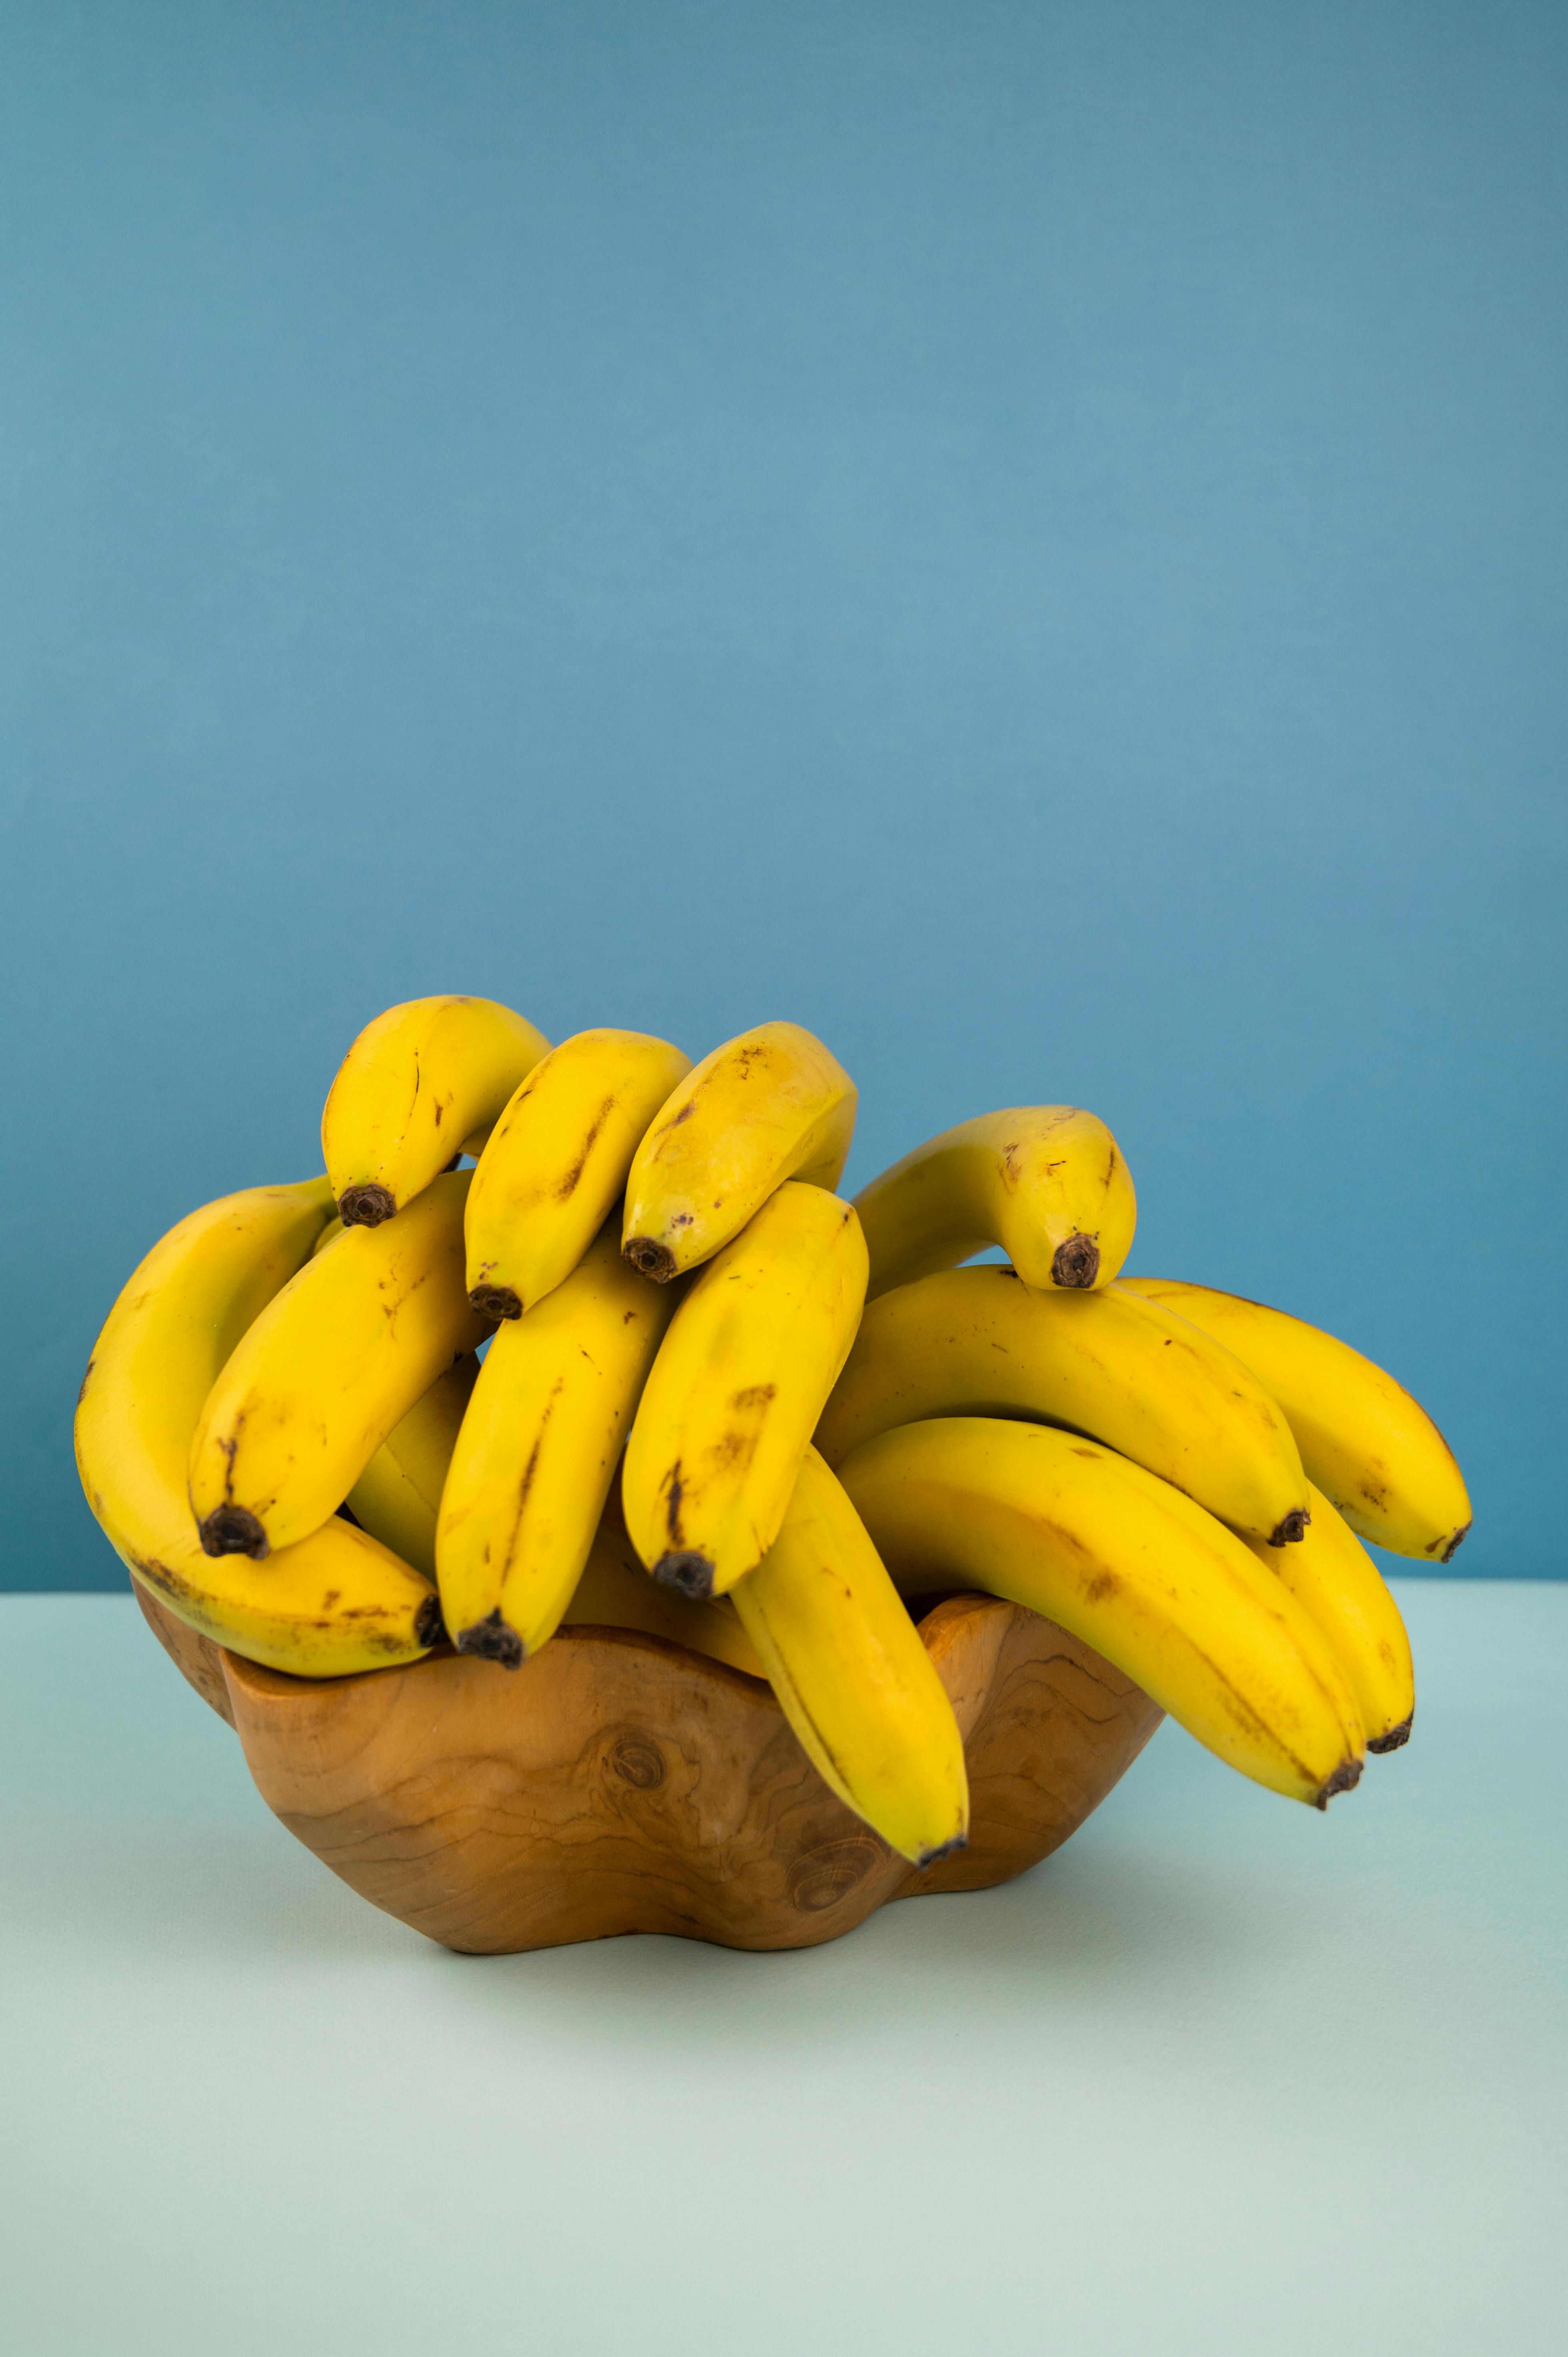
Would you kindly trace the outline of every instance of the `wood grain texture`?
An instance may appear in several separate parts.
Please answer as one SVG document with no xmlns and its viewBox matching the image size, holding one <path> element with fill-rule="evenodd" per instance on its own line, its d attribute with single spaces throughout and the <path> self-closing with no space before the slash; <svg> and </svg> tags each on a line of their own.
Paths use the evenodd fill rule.
<svg viewBox="0 0 1568 2357">
<path fill-rule="evenodd" d="M 334 1681 L 302 1681 L 253 1665 L 187 1630 L 138 1587 L 141 1608 L 178 1668 L 236 1729 L 258 1790 L 286 1827 L 362 1897 L 446 1946 L 467 1953 L 505 1953 L 641 1931 L 693 1937 L 747 1950 L 801 1947 L 838 1937 L 890 1899 L 993 1886 L 1034 1866 L 1076 1830 L 1149 1739 L 1163 1714 L 1127 1678 L 1054 1624 L 1011 1604 L 969 1595 L 940 1601 L 919 1624 L 965 1734 L 973 1808 L 969 1848 L 920 1875 L 836 1801 L 809 1764 L 765 1684 L 654 1636 L 621 1630 L 568 1627 L 517 1672 L 446 1652 L 412 1665 Z"/>
</svg>

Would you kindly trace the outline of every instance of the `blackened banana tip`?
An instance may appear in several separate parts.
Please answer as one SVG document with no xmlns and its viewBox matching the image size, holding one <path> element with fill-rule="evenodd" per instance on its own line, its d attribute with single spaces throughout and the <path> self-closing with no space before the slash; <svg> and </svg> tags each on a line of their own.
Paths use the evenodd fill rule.
<svg viewBox="0 0 1568 2357">
<path fill-rule="evenodd" d="M 1312 1516 L 1305 1510 L 1296 1509 L 1287 1513 L 1271 1534 L 1268 1543 L 1271 1546 L 1277 1547 L 1303 1542 Z"/>
<path fill-rule="evenodd" d="M 199 1524 L 199 1534 L 203 1551 L 209 1558 L 240 1553 L 260 1562 L 271 1552 L 264 1530 L 259 1519 L 248 1510 L 227 1502 L 212 1510 Z"/>
<path fill-rule="evenodd" d="M 675 1258 L 670 1249 L 650 1237 L 632 1237 L 623 1245 L 622 1257 L 641 1275 L 657 1283 L 667 1283 L 676 1273 Z"/>
<path fill-rule="evenodd" d="M 1098 1279 L 1101 1261 L 1099 1247 L 1092 1238 L 1081 1232 L 1077 1232 L 1057 1248 L 1052 1259 L 1051 1271 L 1054 1285 L 1068 1289 L 1091 1289 Z"/>
<path fill-rule="evenodd" d="M 457 1652 L 494 1662 L 510 1672 L 519 1668 L 525 1658 L 525 1648 L 520 1635 L 505 1622 L 498 1607 L 489 1613 L 457 1633 L 454 1641 Z"/>
<path fill-rule="evenodd" d="M 415 1616 L 414 1633 L 416 1642 L 427 1648 L 433 1648 L 446 1641 L 447 1635 L 437 1596 L 432 1594 L 422 1602 Z"/>
<path fill-rule="evenodd" d="M 346 1228 L 357 1225 L 376 1226 L 393 1217 L 398 1206 L 390 1189 L 377 1182 L 366 1182 L 348 1187 L 338 1200 L 338 1212 Z"/>
<path fill-rule="evenodd" d="M 1468 1522 L 1457 1529 L 1451 1539 L 1441 1558 L 1444 1564 L 1450 1562 L 1472 1527 L 1472 1523 Z"/>
<path fill-rule="evenodd" d="M 1396 1726 L 1380 1737 L 1369 1738 L 1368 1748 L 1369 1751 L 1381 1755 L 1392 1752 L 1403 1747 L 1410 1739 L 1413 1723 L 1413 1711 Z"/>
<path fill-rule="evenodd" d="M 523 1306 L 518 1294 L 509 1286 L 481 1284 L 470 1288 L 468 1297 L 471 1308 L 480 1317 L 499 1321 L 514 1320 L 521 1317 Z"/>
<path fill-rule="evenodd" d="M 714 1567 L 709 1559 L 696 1551 L 670 1551 L 661 1555 L 652 1567 L 651 1577 L 694 1601 L 708 1601 L 713 1598 Z"/>
<path fill-rule="evenodd" d="M 1319 1811 L 1326 1811 L 1330 1800 L 1340 1793 L 1354 1789 L 1361 1778 L 1364 1764 L 1359 1759 L 1347 1758 L 1332 1773 L 1316 1795 L 1314 1804 Z"/>
<path fill-rule="evenodd" d="M 922 1872 L 929 1870 L 947 1858 L 967 1848 L 967 1833 L 961 1833 L 949 1840 L 920 1853 L 916 1862 L 917 1870 Z"/>
</svg>

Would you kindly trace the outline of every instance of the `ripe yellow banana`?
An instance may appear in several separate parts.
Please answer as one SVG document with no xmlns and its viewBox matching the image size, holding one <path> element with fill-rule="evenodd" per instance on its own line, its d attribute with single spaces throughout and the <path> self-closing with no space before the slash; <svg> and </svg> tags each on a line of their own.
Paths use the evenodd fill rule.
<svg viewBox="0 0 1568 2357">
<path fill-rule="evenodd" d="M 442 1491 L 463 1418 L 479 1371 L 478 1358 L 469 1354 L 446 1370 L 392 1428 L 367 1463 L 344 1502 L 360 1525 L 432 1580 L 435 1578 L 435 1536 Z"/>
<path fill-rule="evenodd" d="M 376 1017 L 355 1039 L 334 1081 L 323 1113 L 322 1145 L 334 1198 L 346 1224 L 374 1225 L 392 1218 L 465 1149 L 475 1151 L 521 1082 L 549 1049 L 550 1043 L 524 1017 L 489 999 L 444 995 L 395 1006 Z"/>
<path fill-rule="evenodd" d="M 464 1280 L 462 1219 L 471 1173 L 439 1176 L 390 1223 L 351 1229 L 303 1267 L 258 1317 L 223 1366 L 199 1416 L 190 1451 L 190 1501 L 204 1548 L 212 1555 L 241 1552 L 257 1559 L 306 1536 L 333 1515 L 382 1441 L 446 1366 L 478 1346 L 489 1329 L 469 1308 Z"/>
<path fill-rule="evenodd" d="M 639 1554 L 654 1577 L 700 1598 L 724 1593 L 756 1566 L 778 1536 L 811 1435 L 853 1340 L 864 1297 L 866 1251 L 853 1208 L 817 1185 L 788 1181 L 770 1195 L 742 1232 L 703 1269 L 676 1312 L 647 1382 L 628 1443 L 622 1487 L 627 1525 Z"/>
<path fill-rule="evenodd" d="M 832 1190 L 842 1176 L 853 1133 L 856 1103 L 855 1086 L 820 1039 L 793 1023 L 770 1021 L 719 1047 L 687 1074 L 667 1099 L 637 1150 L 627 1184 L 623 1246 L 627 1258 L 645 1275 L 661 1283 L 708 1260 L 737 1234 L 779 1184 L 791 1178 Z"/>
<path fill-rule="evenodd" d="M 764 1558 L 731 1591 L 733 1605 L 800 1744 L 828 1787 L 900 1855 L 924 1868 L 965 1844 L 970 1815 L 963 1742 L 950 1702 L 918 1631 L 843 1487 L 816 1450 L 808 1448 L 779 1535 Z"/>
<path fill-rule="evenodd" d="M 1126 1279 L 1131 1288 L 1173 1310 L 1212 1336 L 1252 1371 L 1282 1409 L 1294 1434 L 1307 1474 L 1358 1534 L 1400 1555 L 1448 1562 L 1471 1526 L 1472 1509 L 1459 1469 L 1441 1433 L 1423 1409 L 1384 1371 L 1326 1332 L 1276 1309 L 1212 1288 L 1167 1279 Z"/>
<path fill-rule="evenodd" d="M 869 1183 L 854 1200 L 865 1228 L 871 1264 L 869 1298 L 925 1275 L 952 1266 L 993 1243 L 1004 1248 L 1023 1282 L 1037 1289 L 1092 1289 L 1115 1278 L 1132 1245 L 1137 1208 L 1130 1175 L 1109 1128 L 1092 1114 L 1068 1105 L 1010 1108 L 977 1117 L 926 1142 Z"/>
<path fill-rule="evenodd" d="M 436 1539 L 437 1573 L 445 1617 L 458 1649 L 514 1668 L 548 1641 L 567 1608 L 587 1558 L 633 1411 L 676 1304 L 671 1295 L 647 1286 L 618 1255 L 618 1222 L 607 1223 L 575 1270 L 526 1315 L 498 1331 L 487 1353 L 446 1477 Z"/>
<path fill-rule="evenodd" d="M 589 1625 L 630 1630 L 660 1637 L 759 1679 L 767 1675 L 729 1597 L 704 1601 L 690 1598 L 649 1578 L 628 1537 L 618 1495 L 613 1486 L 588 1558 L 562 1620 L 562 1627 Z"/>
<path fill-rule="evenodd" d="M 1303 1545 L 1281 1551 L 1250 1541 L 1255 1554 L 1280 1577 L 1328 1641 L 1353 1689 L 1366 1727 L 1369 1749 L 1381 1754 L 1399 1749 L 1409 1739 L 1414 1711 L 1413 1671 L 1408 1637 L 1395 1601 L 1365 1549 L 1322 1491 L 1311 1488 L 1311 1524 Z"/>
<path fill-rule="evenodd" d="M 1322 1636 L 1280 1579 L 1257 1562 L 1245 1544 L 1177 1491 L 1096 1443 L 1047 1427 L 984 1417 L 925 1421 L 884 1433 L 857 1449 L 840 1469 L 842 1480 L 897 1584 L 907 1594 L 972 1586 L 1043 1613 L 1098 1650 L 1222 1760 L 1270 1789 L 1321 1807 L 1359 1778 L 1366 1737 L 1350 1687 Z"/>
<path fill-rule="evenodd" d="M 82 1385 L 76 1420 L 77 1462 L 90 1506 L 130 1572 L 181 1620 L 228 1648 L 273 1668 L 305 1676 L 337 1676 L 416 1659 L 443 1634 L 435 1588 L 374 1539 L 337 1518 L 297 1545 L 278 1551 L 261 1574 L 248 1561 L 208 1559 L 196 1541 L 187 1491 L 187 1466 L 197 1417 L 227 1357 L 304 1260 L 332 1206 L 325 1178 L 293 1186 L 252 1189 L 192 1212 L 153 1248 L 125 1286 L 99 1338 Z"/>
<path fill-rule="evenodd" d="M 639 1032 L 602 1028 L 582 1032 L 559 1044 L 532 1069 L 506 1106 L 478 1164 L 467 1211 L 467 1280 L 474 1307 L 491 1318 L 514 1319 L 532 1308 L 576 1267 L 625 1188 L 634 1155 L 650 1124 L 691 1066 L 691 1060 L 669 1042 Z"/>
<path fill-rule="evenodd" d="M 892 1290 L 867 1307 L 852 1350 L 819 1426 L 814 1443 L 832 1466 L 883 1429 L 934 1416 L 990 1415 L 1048 1420 L 1090 1434 L 1178 1488 L 1239 1532 L 1282 1548 L 1305 1528 L 1308 1482 L 1283 1414 L 1247 1369 L 1187 1322 L 1116 1285 L 1092 1292 L 1038 1292 L 1024 1285 L 1009 1266 L 944 1270 Z"/>
</svg>

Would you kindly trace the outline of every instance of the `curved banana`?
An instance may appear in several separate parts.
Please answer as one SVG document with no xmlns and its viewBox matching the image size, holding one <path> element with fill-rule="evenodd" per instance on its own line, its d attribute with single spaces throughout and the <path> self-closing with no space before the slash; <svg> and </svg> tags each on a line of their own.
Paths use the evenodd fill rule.
<svg viewBox="0 0 1568 2357">
<path fill-rule="evenodd" d="M 1249 1541 L 1254 1554 L 1280 1577 L 1330 1644 L 1352 1687 L 1366 1727 L 1369 1749 L 1381 1754 L 1399 1749 L 1409 1739 L 1414 1713 L 1413 1671 L 1409 1639 L 1393 1597 L 1360 1543 L 1322 1492 L 1312 1487 L 1310 1528 L 1302 1545 L 1281 1551 Z"/>
<path fill-rule="evenodd" d="M 570 1601 L 587 1557 L 643 1382 L 676 1307 L 673 1297 L 647 1286 L 618 1255 L 618 1222 L 607 1223 L 575 1270 L 521 1319 L 504 1326 L 490 1343 L 446 1476 L 436 1537 L 437 1575 L 445 1616 L 457 1648 L 514 1668 L 548 1641 Z"/>
<path fill-rule="evenodd" d="M 882 1434 L 855 1451 L 840 1469 L 842 1481 L 898 1587 L 908 1594 L 972 1586 L 1043 1613 L 1102 1653 L 1219 1758 L 1268 1788 L 1321 1807 L 1359 1778 L 1366 1737 L 1351 1691 L 1323 1637 L 1281 1581 L 1258 1564 L 1245 1544 L 1177 1491 L 1095 1443 L 1047 1427 L 985 1417 L 927 1420 Z"/>
<path fill-rule="evenodd" d="M 1460 1469 L 1440 1431 L 1418 1403 L 1380 1367 L 1326 1332 L 1274 1308 L 1208 1287 L 1155 1277 L 1124 1280 L 1132 1289 L 1185 1317 L 1247 1364 L 1279 1405 L 1296 1438 L 1306 1473 L 1359 1535 L 1402 1555 L 1448 1562 L 1470 1528 L 1473 1512 Z"/>
<path fill-rule="evenodd" d="M 724 1044 L 691 1071 L 668 1098 L 637 1150 L 627 1184 L 623 1250 L 642 1275 L 661 1283 L 708 1260 L 736 1235 L 782 1181 L 793 1179 L 832 1190 L 842 1175 L 852 1138 L 857 1097 L 854 1083 L 822 1043 L 800 1025 L 769 1021 Z"/>
<path fill-rule="evenodd" d="M 489 1329 L 470 1309 L 463 1282 L 463 1211 L 471 1173 L 439 1176 L 392 1222 L 374 1228 L 353 1227 L 297 1273 L 250 1327 L 217 1378 L 200 1415 L 190 1448 L 189 1495 L 203 1546 L 209 1554 L 242 1553 L 258 1559 L 308 1534 L 333 1515 L 381 1442 L 448 1364 L 475 1349 Z"/>
<path fill-rule="evenodd" d="M 829 1789 L 899 1854 L 923 1868 L 966 1844 L 970 1800 L 962 1739 L 948 1695 L 912 1620 L 843 1489 L 817 1451 L 808 1448 L 779 1535 L 762 1561 L 731 1590 L 731 1601 L 798 1739 Z"/>
<path fill-rule="evenodd" d="M 1183 1491 L 1238 1532 L 1281 1547 L 1305 1530 L 1308 1491 L 1297 1449 L 1283 1415 L 1247 1368 L 1186 1321 L 1116 1285 L 1091 1293 L 1031 1290 L 1007 1266 L 945 1270 L 896 1288 L 870 1304 L 817 1430 L 815 1444 L 831 1466 L 883 1429 L 934 1416 L 991 1415 L 1049 1420 L 1088 1433 Z"/>
<path fill-rule="evenodd" d="M 392 1217 L 465 1150 L 474 1151 L 526 1075 L 548 1050 L 550 1042 L 521 1016 L 491 999 L 444 995 L 397 1005 L 375 1018 L 356 1039 L 333 1082 L 323 1114 L 321 1144 L 334 1198 L 345 1224 L 376 1225 Z"/>
<path fill-rule="evenodd" d="M 447 1369 L 411 1407 L 374 1452 L 344 1502 L 358 1524 L 434 1582 L 435 1578 L 435 1535 L 442 1491 L 463 1418 L 479 1371 L 479 1360 L 470 1353 Z"/>
<path fill-rule="evenodd" d="M 865 1249 L 853 1208 L 817 1185 L 788 1181 L 770 1195 L 748 1224 L 698 1275 L 674 1316 L 643 1391 L 627 1448 L 622 1487 L 628 1530 L 652 1576 L 698 1598 L 722 1594 L 755 1566 L 778 1536 L 811 1435 L 852 1342 L 865 1287 Z"/>
<path fill-rule="evenodd" d="M 514 1319 L 533 1307 L 577 1266 L 625 1187 L 634 1156 L 650 1124 L 691 1066 L 691 1060 L 670 1042 L 639 1032 L 601 1028 L 575 1034 L 550 1051 L 532 1071 L 506 1105 L 476 1168 L 466 1217 L 468 1286 L 474 1307 L 491 1318 Z"/>
<path fill-rule="evenodd" d="M 989 1245 L 1001 1245 L 1024 1282 L 1036 1289 L 1088 1290 L 1114 1279 L 1132 1246 L 1137 1208 L 1130 1175 L 1109 1128 L 1092 1114 L 1068 1105 L 1005 1109 L 965 1122 L 918 1146 L 868 1184 L 854 1199 L 866 1235 L 872 1272 L 868 1297 L 966 1260 Z"/>
<path fill-rule="evenodd" d="M 312 1246 L 308 1257 L 314 1259 L 346 1232 L 341 1217 L 334 1216 L 328 1220 Z"/>
<path fill-rule="evenodd" d="M 124 1288 L 96 1343 L 81 1392 L 75 1432 L 79 1473 L 91 1510 L 130 1572 L 186 1623 L 251 1660 L 304 1677 L 338 1676 L 417 1658 L 442 1636 L 435 1587 L 368 1535 L 336 1518 L 302 1543 L 274 1555 L 263 1574 L 242 1559 L 207 1559 L 191 1527 L 186 1468 L 196 1421 L 227 1356 L 305 1258 L 332 1206 L 327 1182 L 318 1178 L 297 1186 L 248 1189 L 192 1212 L 152 1249 Z"/>
<path fill-rule="evenodd" d="M 626 1629 L 660 1637 L 761 1680 L 767 1674 L 728 1597 L 704 1601 L 686 1598 L 669 1587 L 650 1580 L 627 1534 L 618 1498 L 613 1485 L 589 1556 L 560 1624 L 564 1627 L 586 1625 Z"/>
</svg>

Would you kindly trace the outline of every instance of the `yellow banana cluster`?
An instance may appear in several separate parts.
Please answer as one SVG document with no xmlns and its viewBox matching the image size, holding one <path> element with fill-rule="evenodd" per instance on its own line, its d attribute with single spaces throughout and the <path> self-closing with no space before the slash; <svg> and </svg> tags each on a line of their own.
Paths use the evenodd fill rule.
<svg viewBox="0 0 1568 2357">
<path fill-rule="evenodd" d="M 75 1437 L 84 1491 L 131 1573 L 193 1627 L 269 1667 L 322 1678 L 412 1662 L 442 1642 L 515 1672 L 564 1626 L 618 1626 L 765 1678 L 822 1782 L 899 1854 L 923 1867 L 964 1841 L 969 1810 L 962 1739 L 914 1616 L 924 1600 L 973 1587 L 1045 1614 L 1098 1650 L 1220 1758 L 1268 1788 L 1321 1807 L 1411 1731 L 1411 1653 L 1393 1598 L 1356 1534 L 1405 1555 L 1446 1562 L 1470 1523 L 1462 1477 L 1434 1424 L 1393 1379 L 1337 1340 L 1281 1312 L 1196 1285 L 1122 1276 L 1136 1222 L 1132 1178 L 1104 1123 L 1075 1106 L 1010 1107 L 943 1132 L 843 1200 L 857 1092 L 828 1049 L 796 1024 L 765 1022 L 693 1062 L 672 1043 L 636 1030 L 589 1028 L 556 1045 L 496 1001 L 452 995 L 393 1006 L 359 1035 L 331 1086 L 322 1124 L 325 1177 L 234 1195 L 189 1215 L 146 1256 L 111 1312 L 83 1381 Z M 1008 1265 L 959 1265 L 995 1245 Z"/>
</svg>

